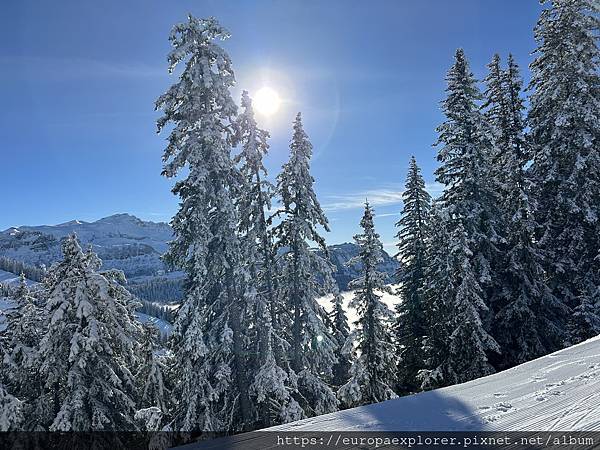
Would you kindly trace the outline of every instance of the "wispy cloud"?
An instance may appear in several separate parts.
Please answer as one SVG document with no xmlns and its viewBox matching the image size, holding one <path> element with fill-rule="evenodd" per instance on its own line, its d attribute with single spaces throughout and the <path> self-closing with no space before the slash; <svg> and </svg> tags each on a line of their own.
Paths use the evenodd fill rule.
<svg viewBox="0 0 600 450">
<path fill-rule="evenodd" d="M 353 193 L 330 195 L 326 197 L 323 207 L 326 211 L 331 212 L 354 209 L 359 208 L 363 208 L 366 200 L 374 207 L 379 206 L 398 205 L 402 203 L 402 196 L 404 191 L 401 189 L 390 187 L 382 188 Z M 444 186 L 436 182 L 426 184 L 426 189 L 434 198 L 440 195 Z M 397 213 L 391 213 L 387 214 L 379 214 L 378 217 L 385 217 L 397 215 Z"/>
<path fill-rule="evenodd" d="M 376 189 L 362 192 L 328 196 L 329 201 L 323 205 L 326 211 L 334 211 L 361 208 L 364 206 L 366 199 L 372 206 L 391 205 L 402 203 L 402 191 L 398 191 L 387 189 Z"/>
</svg>

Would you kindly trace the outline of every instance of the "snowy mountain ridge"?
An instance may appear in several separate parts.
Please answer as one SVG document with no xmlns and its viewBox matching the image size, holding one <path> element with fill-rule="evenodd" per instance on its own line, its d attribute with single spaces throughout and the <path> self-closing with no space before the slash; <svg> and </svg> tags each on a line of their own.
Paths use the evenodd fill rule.
<svg viewBox="0 0 600 450">
<path fill-rule="evenodd" d="M 129 214 L 117 214 L 91 222 L 75 220 L 57 225 L 27 226 L 13 227 L 0 233 L 0 255 L 22 262 L 38 266 L 48 266 L 61 258 L 60 241 L 69 234 L 76 233 L 84 246 L 90 245 L 103 261 L 103 267 L 123 270 L 128 278 L 132 279 L 140 276 L 157 274 L 165 268 L 159 256 L 167 250 L 167 242 L 171 239 L 172 231 L 168 224 L 143 221 Z"/>
<path fill-rule="evenodd" d="M 103 269 L 113 268 L 123 270 L 130 283 L 138 283 L 167 278 L 178 278 L 183 275 L 177 272 L 166 275 L 166 269 L 160 257 L 168 248 L 168 243 L 172 238 L 172 230 L 168 223 L 144 221 L 130 214 L 123 213 L 109 216 L 93 222 L 73 220 L 57 225 L 25 226 L 12 227 L 0 233 L 0 257 L 5 257 L 36 266 L 48 266 L 61 259 L 60 241 L 70 234 L 76 233 L 83 247 L 90 245 L 103 261 Z M 349 281 L 357 276 L 358 268 L 345 266 L 347 261 L 358 254 L 358 247 L 350 242 L 329 246 L 330 257 L 336 268 L 334 276 L 341 290 L 345 290 Z M 397 261 L 384 253 L 384 261 L 380 269 L 387 274 L 389 283 L 398 267 Z M 171 298 L 164 300 L 175 300 Z"/>
</svg>

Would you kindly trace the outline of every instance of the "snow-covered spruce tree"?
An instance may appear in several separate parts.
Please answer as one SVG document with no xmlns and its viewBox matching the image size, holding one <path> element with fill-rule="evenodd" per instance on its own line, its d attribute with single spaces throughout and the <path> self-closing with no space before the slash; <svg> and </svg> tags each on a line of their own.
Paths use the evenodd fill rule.
<svg viewBox="0 0 600 450">
<path fill-rule="evenodd" d="M 441 344 L 440 348 L 433 348 L 431 363 L 438 364 L 421 374 L 425 388 L 439 387 L 464 382 L 493 373 L 494 369 L 488 361 L 488 352 L 499 352 L 499 346 L 491 336 L 484 329 L 481 316 L 487 309 L 482 297 L 482 292 L 471 263 L 472 254 L 468 246 L 467 235 L 460 221 L 452 225 L 453 229 L 447 239 L 447 256 L 434 260 L 433 264 L 439 265 L 433 275 L 443 277 L 435 280 L 433 286 L 437 286 L 435 294 L 441 296 L 434 300 L 433 316 L 433 329 L 434 344 Z M 439 342 L 442 338 L 446 343 Z"/>
<path fill-rule="evenodd" d="M 355 324 L 355 329 L 351 334 L 351 339 L 355 344 L 358 355 L 351 368 L 349 381 L 339 389 L 338 395 L 343 404 L 351 407 L 379 402 L 397 397 L 393 389 L 396 382 L 396 359 L 391 326 L 392 312 L 381 299 L 380 292 L 392 293 L 391 288 L 385 284 L 383 273 L 376 271 L 377 266 L 382 262 L 383 247 L 374 228 L 373 211 L 367 201 L 360 224 L 364 232 L 353 237 L 360 249 L 358 255 L 349 261 L 349 265 L 361 264 L 361 275 L 350 283 L 349 287 L 354 290 L 354 296 L 350 304 L 357 312 L 358 318 Z"/>
<path fill-rule="evenodd" d="M 234 131 L 233 123 L 237 108 L 229 92 L 235 81 L 230 58 L 216 41 L 225 39 L 230 35 L 214 18 L 198 19 L 189 15 L 188 22 L 179 24 L 173 28 L 170 38 L 173 49 L 168 57 L 170 72 L 181 63 L 184 67 L 179 79 L 156 101 L 156 107 L 164 113 L 157 123 L 159 132 L 168 124 L 173 125 L 163 157 L 163 175 L 170 178 L 185 172 L 185 178 L 176 182 L 172 192 L 180 197 L 180 208 L 171 223 L 175 235 L 165 259 L 169 263 L 187 272 L 185 297 L 174 327 L 171 344 L 174 355 L 174 376 L 177 381 L 172 395 L 176 403 L 173 410 L 173 428 L 185 431 L 209 431 L 234 432 L 248 429 L 254 420 L 249 394 L 247 332 L 248 297 L 245 289 L 249 278 L 238 229 L 239 223 L 237 204 L 244 181 L 231 156 Z"/>
<path fill-rule="evenodd" d="M 10 393 L 24 401 L 23 408 L 27 417 L 33 417 L 32 405 L 41 392 L 41 387 L 39 373 L 39 355 L 38 348 L 44 329 L 44 312 L 38 305 L 38 301 L 27 285 L 24 274 L 21 274 L 19 284 L 12 297 L 15 307 L 7 311 L 7 327 L 2 336 L 2 346 L 4 350 L 2 365 L 2 379 Z M 23 427 L 27 429 L 35 424 L 24 422 Z"/>
<path fill-rule="evenodd" d="M 336 361 L 335 355 L 336 343 L 329 335 L 325 322 L 327 315 L 316 299 L 334 284 L 331 274 L 332 264 L 310 248 L 309 242 L 314 242 L 327 254 L 325 241 L 316 228 L 320 226 L 329 231 L 328 222 L 313 189 L 314 180 L 310 173 L 310 159 L 312 155 L 312 146 L 303 128 L 300 112 L 294 122 L 289 161 L 285 164 L 277 178 L 277 192 L 282 206 L 276 215 L 282 220 L 273 229 L 279 253 L 280 277 L 277 294 L 286 301 L 287 318 L 280 318 L 286 321 L 284 325 L 289 331 L 289 356 L 291 368 L 298 377 L 298 402 L 307 417 L 336 411 L 338 402 L 327 381 L 331 376 L 331 370 Z"/>
<path fill-rule="evenodd" d="M 121 284 L 124 280 L 122 272 L 114 271 L 98 273 L 101 262 L 92 251 L 83 252 L 73 234 L 63 241 L 62 248 L 64 259 L 51 268 L 45 282 L 47 294 L 47 331 L 40 343 L 41 375 L 44 386 L 44 393 L 39 399 L 42 416 L 38 419 L 50 431 L 128 430 L 135 429 L 133 418 L 135 411 L 135 381 L 132 372 L 137 362 L 137 345 L 140 329 L 133 314 L 138 304 Z"/>
<path fill-rule="evenodd" d="M 435 145 L 439 147 L 437 159 L 441 164 L 435 173 L 437 181 L 445 185 L 445 189 L 440 199 L 444 207 L 448 208 L 451 217 L 456 220 L 460 218 L 467 234 L 467 241 L 472 249 L 474 266 L 479 281 L 484 286 L 493 286 L 492 264 L 497 255 L 496 245 L 499 239 L 495 229 L 498 213 L 491 184 L 486 176 L 490 165 L 490 155 L 492 151 L 491 132 L 477 104 L 481 96 L 462 49 L 457 49 L 455 56 L 455 61 L 446 78 L 448 85 L 446 90 L 448 95 L 441 105 L 447 120 L 436 129 L 440 136 Z"/>
<path fill-rule="evenodd" d="M 488 363 L 487 352 L 499 352 L 498 343 L 485 331 L 480 317 L 487 308 L 482 297 L 483 292 L 479 285 L 475 272 L 471 264 L 472 255 L 467 242 L 467 235 L 460 221 L 451 236 L 450 245 L 451 265 L 454 275 L 449 281 L 455 290 L 450 315 L 452 329 L 449 345 L 449 351 L 444 372 L 451 374 L 454 378 L 453 383 L 459 383 L 471 380 L 494 372 L 493 367 Z"/>
<path fill-rule="evenodd" d="M 425 367 L 423 352 L 423 343 L 427 330 L 424 299 L 425 291 L 425 270 L 427 266 L 426 237 L 431 197 L 425 188 L 425 184 L 419 168 L 413 155 L 410 162 L 408 174 L 403 195 L 403 207 L 402 216 L 396 225 L 399 229 L 397 235 L 398 241 L 398 255 L 400 266 L 397 276 L 397 281 L 400 285 L 398 292 L 401 300 L 396 307 L 396 316 L 394 324 L 395 341 L 399 358 L 398 367 L 398 392 L 413 392 L 421 387 L 417 376 L 418 372 Z"/>
<path fill-rule="evenodd" d="M 147 323 L 143 325 L 143 333 L 141 333 L 139 369 L 136 374 L 136 379 L 138 383 L 138 406 L 144 409 L 155 407 L 159 409 L 161 416 L 168 412 L 169 392 L 165 382 L 165 374 L 167 365 L 165 362 L 165 357 L 158 354 L 160 347 L 160 332 L 154 324 Z"/>
<path fill-rule="evenodd" d="M 345 345 L 350 334 L 350 330 L 347 315 L 343 303 L 343 297 L 341 293 L 335 292 L 331 301 L 332 305 L 332 309 L 330 313 L 330 318 L 332 331 L 332 335 L 336 341 L 337 345 L 335 354 L 337 361 L 333 368 L 333 373 L 332 384 L 338 387 L 346 383 L 350 377 L 349 371 L 352 364 L 351 359 L 351 352 L 346 351 Z"/>
<path fill-rule="evenodd" d="M 512 137 L 509 121 L 510 114 L 507 96 L 505 74 L 502 68 L 500 55 L 496 53 L 488 65 L 488 73 L 483 81 L 486 87 L 483 97 L 484 103 L 480 106 L 489 129 L 492 146 L 489 157 L 489 172 L 488 177 L 491 183 L 491 187 L 499 203 L 506 199 L 507 179 L 508 173 L 505 167 L 506 150 Z M 504 225 L 505 215 L 499 217 L 501 225 Z M 522 134 L 518 138 L 524 138 Z"/>
<path fill-rule="evenodd" d="M 577 342 L 600 333 L 598 285 L 600 285 L 600 261 L 596 259 L 600 245 L 600 55 L 598 39 L 600 5 L 594 0 L 554 0 L 543 10 L 535 29 L 535 37 L 538 44 L 535 60 L 531 63 L 530 106 L 528 117 L 533 156 L 531 172 L 535 193 L 535 217 L 539 227 L 535 236 L 544 254 L 544 265 L 552 293 L 574 311 L 569 324 L 572 342 Z M 556 327 L 565 327 L 560 320 Z"/>
<path fill-rule="evenodd" d="M 438 199 L 432 201 L 428 221 L 426 225 L 426 258 L 428 263 L 425 267 L 425 285 L 423 298 L 424 302 L 424 313 L 426 320 L 426 335 L 423 348 L 424 368 L 417 373 L 417 379 L 421 384 L 421 389 L 427 390 L 441 387 L 451 384 L 448 374 L 441 372 L 444 368 L 443 363 L 449 352 L 449 337 L 452 331 L 450 321 L 451 305 L 454 297 L 453 288 L 448 281 L 451 277 L 452 267 L 449 251 L 450 241 L 449 227 L 450 221 L 448 213 Z"/>
<path fill-rule="evenodd" d="M 249 337 L 254 346 L 251 352 L 254 356 L 249 369 L 250 392 L 256 403 L 257 427 L 262 428 L 299 419 L 302 415 L 302 410 L 291 395 L 296 390 L 295 379 L 285 355 L 289 346 L 279 318 L 285 308 L 281 298 L 277 296 L 275 283 L 276 279 L 275 252 L 271 231 L 268 227 L 267 212 L 270 208 L 274 190 L 267 178 L 267 172 L 262 161 L 268 150 L 268 132 L 259 128 L 255 120 L 251 100 L 247 92 L 243 90 L 241 103 L 242 111 L 236 121 L 236 140 L 242 145 L 241 152 L 235 157 L 235 162 L 239 164 L 246 186 L 239 200 L 240 229 L 245 247 L 245 253 L 251 276 L 249 290 L 254 291 L 254 302 L 251 310 L 252 330 L 255 334 Z"/>
<path fill-rule="evenodd" d="M 536 228 L 532 212 L 532 205 L 530 200 L 531 184 L 525 170 L 530 158 L 529 147 L 524 134 L 524 105 L 521 97 L 522 83 L 517 64 L 510 54 L 506 70 L 501 69 L 499 56 L 495 55 L 489 67 L 490 71 L 485 80 L 487 86 L 485 107 L 485 115 L 494 132 L 494 165 L 492 179 L 496 182 L 495 191 L 498 196 L 502 218 L 505 240 L 502 247 L 501 289 L 496 293 L 493 305 L 494 311 L 491 333 L 502 348 L 502 355 L 497 364 L 498 368 L 506 368 L 529 360 L 547 353 L 559 344 L 562 330 L 556 328 L 555 318 L 566 312 L 559 301 L 553 296 L 545 283 L 545 275 L 541 265 L 541 256 L 532 236 Z"/>
<path fill-rule="evenodd" d="M 481 96 L 462 49 L 457 49 L 455 56 L 455 61 L 447 76 L 447 97 L 442 104 L 446 120 L 437 129 L 439 136 L 436 144 L 439 148 L 438 157 L 441 166 L 435 171 L 437 181 L 445 185 L 445 189 L 440 198 L 442 206 L 448 209 L 450 232 L 454 231 L 452 227 L 461 224 L 466 234 L 467 245 L 471 255 L 470 259 L 475 279 L 480 285 L 484 302 L 490 307 L 499 288 L 499 274 L 501 263 L 497 246 L 503 241 L 497 230 L 501 216 L 493 190 L 495 183 L 489 179 L 491 157 L 493 152 L 492 140 L 493 135 L 480 110 L 477 103 Z M 491 318 L 485 310 L 481 310 L 485 315 L 482 320 L 488 329 Z"/>
</svg>

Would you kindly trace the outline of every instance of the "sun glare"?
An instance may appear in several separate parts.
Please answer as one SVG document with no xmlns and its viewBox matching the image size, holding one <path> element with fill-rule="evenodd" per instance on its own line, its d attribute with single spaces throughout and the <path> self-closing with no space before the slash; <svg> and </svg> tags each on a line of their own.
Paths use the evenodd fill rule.
<svg viewBox="0 0 600 450">
<path fill-rule="evenodd" d="M 271 116 L 276 113 L 279 109 L 281 104 L 281 99 L 276 91 L 268 87 L 261 87 L 255 94 L 253 100 L 254 109 L 259 113 L 265 116 Z"/>
</svg>

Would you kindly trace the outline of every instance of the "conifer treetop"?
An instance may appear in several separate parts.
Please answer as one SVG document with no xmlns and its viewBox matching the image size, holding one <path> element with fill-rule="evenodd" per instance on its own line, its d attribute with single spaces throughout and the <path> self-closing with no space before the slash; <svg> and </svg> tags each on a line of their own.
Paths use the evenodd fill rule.
<svg viewBox="0 0 600 450">
<path fill-rule="evenodd" d="M 233 138 L 233 131 L 229 125 L 238 110 L 230 95 L 230 88 L 235 84 L 235 78 L 230 57 L 215 41 L 228 39 L 229 34 L 218 22 L 215 18 L 198 19 L 190 15 L 187 23 L 181 23 L 174 26 L 169 38 L 173 47 L 168 56 L 170 73 L 181 63 L 186 63 L 178 82 L 174 84 L 156 101 L 155 108 L 162 110 L 164 114 L 157 122 L 157 129 L 159 133 L 169 121 L 175 124 L 175 128 L 171 131 L 163 157 L 163 176 L 174 177 L 187 163 L 192 168 L 204 168 L 206 155 L 211 155 L 214 163 L 221 163 L 227 171 L 227 163 L 222 152 L 228 152 L 228 148 Z M 195 176 L 205 176 L 204 171 L 200 170 Z"/>
</svg>

